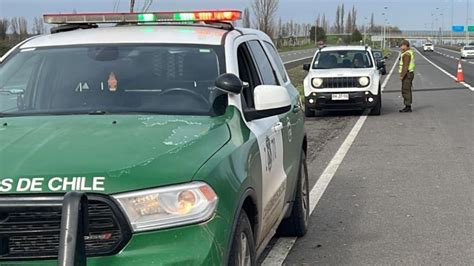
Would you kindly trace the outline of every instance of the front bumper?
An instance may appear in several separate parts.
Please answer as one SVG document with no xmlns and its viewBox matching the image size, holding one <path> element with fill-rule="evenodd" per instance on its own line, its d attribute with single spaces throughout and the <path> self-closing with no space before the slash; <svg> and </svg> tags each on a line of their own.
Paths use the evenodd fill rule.
<svg viewBox="0 0 474 266">
<path fill-rule="evenodd" d="M 114 256 L 94 257 L 87 259 L 87 266 L 100 266 L 107 265 L 122 266 L 176 265 L 222 265 L 228 251 L 229 238 L 231 225 L 217 214 L 214 218 L 205 223 L 177 228 L 134 234 L 124 249 Z M 29 260 L 27 261 L 0 261 L 0 265 L 26 265 L 57 266 L 57 260 Z"/>
<path fill-rule="evenodd" d="M 352 110 L 362 110 L 373 107 L 377 104 L 378 98 L 377 96 L 368 91 L 364 92 L 345 92 L 330 92 L 319 93 L 313 92 L 307 97 L 305 97 L 305 103 L 308 108 L 312 110 L 331 110 L 335 111 Z M 349 94 L 349 100 L 332 100 L 332 94 Z M 369 99 L 373 100 L 371 103 Z"/>
</svg>

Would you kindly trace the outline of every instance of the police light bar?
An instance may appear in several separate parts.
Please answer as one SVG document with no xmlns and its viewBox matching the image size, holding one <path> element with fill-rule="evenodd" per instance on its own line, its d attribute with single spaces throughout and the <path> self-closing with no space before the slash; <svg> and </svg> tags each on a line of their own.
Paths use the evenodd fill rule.
<svg viewBox="0 0 474 266">
<path fill-rule="evenodd" d="M 179 12 L 158 12 L 136 13 L 87 13 L 77 14 L 79 13 L 71 14 L 47 14 L 43 15 L 45 23 L 52 24 L 86 24 L 109 23 L 143 23 L 166 22 L 201 22 L 235 21 L 241 19 L 241 12 L 236 10 L 221 10 L 217 11 L 201 11 Z"/>
</svg>

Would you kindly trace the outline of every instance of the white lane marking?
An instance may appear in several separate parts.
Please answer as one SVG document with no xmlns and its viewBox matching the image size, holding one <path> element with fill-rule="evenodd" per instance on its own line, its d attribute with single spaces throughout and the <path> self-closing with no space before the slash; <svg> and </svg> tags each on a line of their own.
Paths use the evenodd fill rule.
<svg viewBox="0 0 474 266">
<path fill-rule="evenodd" d="M 457 51 L 448 49 L 441 47 L 436 48 L 442 50 L 453 53 L 459 53 L 462 51 Z"/>
<path fill-rule="evenodd" d="M 426 57 L 416 49 L 414 50 L 428 62 L 438 69 L 439 70 L 454 80 L 457 81 L 457 78 L 453 75 L 448 72 L 436 64 L 434 63 Z M 474 87 L 471 86 L 471 85 L 464 82 L 460 82 L 458 83 L 464 86 L 469 89 L 469 90 L 474 91 Z"/>
<path fill-rule="evenodd" d="M 384 91 L 387 84 L 395 69 L 397 65 L 400 65 L 396 62 L 398 61 L 401 54 L 399 51 L 396 59 L 388 75 L 385 79 L 382 85 L 382 91 Z"/>
<path fill-rule="evenodd" d="M 358 120 L 345 140 L 315 184 L 310 193 L 310 215 L 314 212 L 315 208 L 337 171 L 365 122 L 367 118 L 368 112 L 367 110 Z M 279 238 L 261 265 L 266 265 L 270 266 L 277 265 L 282 265 L 296 241 L 297 237 L 289 237 L 285 238 Z"/>
<path fill-rule="evenodd" d="M 287 64 L 295 62 L 301 61 L 305 59 L 313 58 L 313 56 L 307 56 L 309 57 L 305 57 L 298 59 L 292 60 L 284 62 L 284 64 Z"/>
</svg>

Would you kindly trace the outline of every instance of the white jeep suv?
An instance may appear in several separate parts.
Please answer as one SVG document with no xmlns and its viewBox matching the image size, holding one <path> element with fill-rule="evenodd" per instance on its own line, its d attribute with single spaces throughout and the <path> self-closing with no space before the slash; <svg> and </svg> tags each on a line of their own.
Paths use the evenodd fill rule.
<svg viewBox="0 0 474 266">
<path fill-rule="evenodd" d="M 316 52 L 311 64 L 304 65 L 304 69 L 309 72 L 304 81 L 305 107 L 305 112 L 307 117 L 311 117 L 315 115 L 315 110 L 332 110 L 336 111 L 345 110 L 358 110 L 371 109 L 371 115 L 380 115 L 382 105 L 381 88 L 381 79 L 379 67 L 373 57 L 370 47 L 362 46 L 336 46 L 334 47 L 325 47 L 320 49 Z"/>
</svg>

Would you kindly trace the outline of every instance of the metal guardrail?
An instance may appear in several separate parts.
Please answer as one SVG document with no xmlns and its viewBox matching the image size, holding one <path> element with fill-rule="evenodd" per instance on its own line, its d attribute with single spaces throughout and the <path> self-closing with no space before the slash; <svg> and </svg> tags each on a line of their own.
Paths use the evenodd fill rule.
<svg viewBox="0 0 474 266">
<path fill-rule="evenodd" d="M 88 200 L 86 194 L 78 192 L 69 192 L 64 196 L 63 203 L 61 221 L 61 226 L 59 247 L 58 266 L 85 266 L 87 263 L 87 259 L 85 251 L 85 247 L 84 236 L 88 234 Z"/>
</svg>

